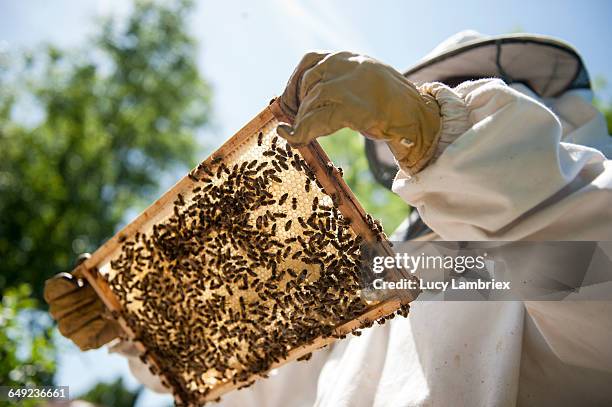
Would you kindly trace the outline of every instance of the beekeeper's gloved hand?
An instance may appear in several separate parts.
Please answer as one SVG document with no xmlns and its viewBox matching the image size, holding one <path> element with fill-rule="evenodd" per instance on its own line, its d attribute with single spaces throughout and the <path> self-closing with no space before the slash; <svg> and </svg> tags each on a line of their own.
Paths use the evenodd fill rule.
<svg viewBox="0 0 612 407">
<path fill-rule="evenodd" d="M 61 334 L 69 338 L 82 350 L 96 349 L 109 342 L 120 335 L 121 330 L 117 323 L 108 317 L 106 308 L 100 299 L 86 280 L 77 278 L 69 273 L 59 273 L 45 282 L 44 297 L 49 306 L 49 312 L 58 323 L 58 328 Z M 84 260 L 87 256 L 81 256 L 80 261 Z"/>
<path fill-rule="evenodd" d="M 366 56 L 345 52 L 335 54 L 319 53 L 307 53 L 292 75 L 280 100 L 282 110 L 295 121 L 293 127 L 283 124 L 278 127 L 278 133 L 293 145 L 303 145 L 320 136 L 328 135 L 344 127 L 348 127 L 374 139 L 386 141 L 401 167 L 410 174 L 416 173 L 426 165 L 436 151 L 440 126 L 440 112 L 438 104 L 432 96 L 420 93 L 416 86 L 391 67 Z"/>
</svg>

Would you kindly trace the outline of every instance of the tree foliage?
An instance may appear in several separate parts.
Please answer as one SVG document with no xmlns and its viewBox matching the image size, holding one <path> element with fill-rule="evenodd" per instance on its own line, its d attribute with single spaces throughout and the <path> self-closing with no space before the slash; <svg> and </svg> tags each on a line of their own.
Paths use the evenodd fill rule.
<svg viewBox="0 0 612 407">
<path fill-rule="evenodd" d="M 142 390 L 142 385 L 135 391 L 131 391 L 125 388 L 121 377 L 110 383 L 98 383 L 85 394 L 78 397 L 81 400 L 88 401 L 100 407 L 130 407 L 134 405 Z"/>
<path fill-rule="evenodd" d="M 49 316 L 36 310 L 38 306 L 37 301 L 31 297 L 31 287 L 25 284 L 5 290 L 0 307 L 0 362 L 0 383 L 4 386 L 21 386 L 52 385 L 52 380 L 55 369 L 55 350 L 51 336 L 51 330 L 52 324 Z"/>
<path fill-rule="evenodd" d="M 607 79 L 602 76 L 595 76 L 592 80 L 592 86 L 595 92 L 595 97 L 594 104 L 603 114 L 605 118 L 607 123 L 608 133 L 612 136 L 612 100 L 609 99 L 607 100 L 601 97 L 599 93 L 608 88 L 609 84 Z"/>
<path fill-rule="evenodd" d="M 31 282 L 39 299 L 45 279 L 58 272 L 70 270 L 76 254 L 94 249 L 113 234 L 124 219 L 126 210 L 152 198 L 158 187 L 161 174 L 194 164 L 196 150 L 195 133 L 207 120 L 209 109 L 209 92 L 207 84 L 200 76 L 195 62 L 196 44 L 187 32 L 185 19 L 191 5 L 186 1 L 157 3 L 137 2 L 128 21 L 106 20 L 97 34 L 82 48 L 68 52 L 49 46 L 22 58 L 22 67 L 8 66 L 0 75 L 0 211 L 0 291 L 24 281 Z M 32 122 L 17 119 L 24 112 L 41 118 Z"/>
<path fill-rule="evenodd" d="M 380 219 L 387 234 L 391 234 L 394 230 L 409 214 L 410 208 L 402 199 L 376 182 L 369 168 L 364 151 L 364 138 L 356 132 L 349 129 L 342 129 L 332 135 L 319 139 L 320 143 L 335 164 L 343 168 L 344 179 L 366 211 L 372 214 L 375 218 Z"/>
<path fill-rule="evenodd" d="M 605 103 L 601 101 L 596 101 L 596 105 L 598 108 L 603 114 L 605 118 L 607 123 L 608 132 L 611 136 L 612 134 L 612 102 L 606 103 Z"/>
</svg>

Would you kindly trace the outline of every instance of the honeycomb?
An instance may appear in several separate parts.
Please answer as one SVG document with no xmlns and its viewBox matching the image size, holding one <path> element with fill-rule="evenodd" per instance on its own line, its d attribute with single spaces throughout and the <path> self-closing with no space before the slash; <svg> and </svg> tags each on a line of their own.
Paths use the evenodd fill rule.
<svg viewBox="0 0 612 407">
<path fill-rule="evenodd" d="M 145 346 L 142 358 L 173 392 L 178 404 L 197 405 L 222 392 L 218 388 L 245 387 L 290 356 L 291 352 L 322 338 L 336 337 L 335 328 L 364 314 L 370 307 L 360 296 L 360 238 L 351 227 L 352 220 L 339 213 L 336 193 L 327 194 L 300 153 L 276 134 L 277 120 L 272 120 L 237 143 L 221 149 L 189 174 L 189 180 L 164 211 L 130 234 L 120 234 L 118 247 L 100 273 L 121 305 L 121 316 L 138 342 Z M 404 306 L 399 313 L 408 313 Z"/>
</svg>

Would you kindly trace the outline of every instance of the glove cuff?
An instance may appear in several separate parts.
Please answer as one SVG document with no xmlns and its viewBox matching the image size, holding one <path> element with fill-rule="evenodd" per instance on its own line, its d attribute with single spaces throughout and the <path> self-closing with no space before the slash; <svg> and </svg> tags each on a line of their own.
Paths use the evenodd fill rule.
<svg viewBox="0 0 612 407">
<path fill-rule="evenodd" d="M 429 163 L 430 164 L 434 162 L 440 157 L 447 147 L 463 134 L 468 131 L 471 127 L 468 110 L 463 98 L 452 89 L 446 85 L 438 82 L 428 83 L 421 86 L 422 91 L 434 97 L 440 106 L 441 123 L 439 132 L 440 136 L 437 147 Z"/>
<path fill-rule="evenodd" d="M 448 86 L 438 82 L 426 83 L 418 87 L 419 93 L 427 100 L 433 99 L 440 106 L 440 116 L 441 116 L 439 129 L 430 147 L 422 159 L 416 165 L 410 166 L 403 165 L 399 163 L 401 168 L 408 175 L 414 175 L 429 165 L 434 163 L 443 153 L 447 147 L 468 130 L 471 126 L 469 119 L 468 111 L 464 100 Z"/>
</svg>

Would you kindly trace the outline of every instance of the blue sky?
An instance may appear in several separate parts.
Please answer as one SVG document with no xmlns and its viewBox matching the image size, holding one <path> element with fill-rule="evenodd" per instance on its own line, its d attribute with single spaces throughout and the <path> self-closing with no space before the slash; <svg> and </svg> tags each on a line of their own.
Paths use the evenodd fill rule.
<svg viewBox="0 0 612 407">
<path fill-rule="evenodd" d="M 366 53 L 402 70 L 414 63 L 449 35 L 464 29 L 472 29 L 489 34 L 500 34 L 518 30 L 556 36 L 569 42 L 580 50 L 592 77 L 604 77 L 611 84 L 599 94 L 607 100 L 612 99 L 612 1 L 533 1 L 391 1 L 268 0 L 256 1 L 199 1 L 190 21 L 192 32 L 200 42 L 198 61 L 203 74 L 210 82 L 214 91 L 214 124 L 202 136 L 207 145 L 216 147 L 245 123 L 274 96 L 279 94 L 294 67 L 305 52 L 312 49 L 349 50 Z M 125 15 L 130 9 L 125 0 L 82 1 L 78 0 L 0 0 L 0 52 L 9 53 L 47 41 L 63 46 L 79 45 L 93 30 L 92 17 L 109 14 Z M 62 360 L 59 378 L 60 384 L 69 384 L 74 395 L 100 379 L 109 379 L 121 373 L 129 378 L 124 360 L 117 356 L 108 356 L 104 350 L 83 354 L 70 350 Z M 165 405 L 169 400 L 149 396 L 139 404 L 144 406 Z"/>
<path fill-rule="evenodd" d="M 571 1 L 390 1 L 269 0 L 255 1 L 225 0 L 221 2 L 200 1 L 191 19 L 191 30 L 201 43 L 199 61 L 202 72 L 213 85 L 215 102 L 215 128 L 205 136 L 213 146 L 217 146 L 264 106 L 271 97 L 279 94 L 292 70 L 304 52 L 314 49 L 349 50 L 366 53 L 402 70 L 413 64 L 441 41 L 453 33 L 468 28 L 489 34 L 498 34 L 519 30 L 556 36 L 570 42 L 580 50 L 593 77 L 601 76 L 612 81 L 612 55 L 609 44 L 612 34 L 612 2 L 603 0 L 579 2 Z M 67 46 L 79 44 L 93 29 L 91 16 L 113 13 L 120 15 L 127 13 L 129 8 L 123 0 L 80 1 L 76 0 L 30 0 L 26 1 L 0 0 L 0 48 L 11 49 L 32 46 L 44 40 Z M 607 98 L 612 98 L 612 83 L 602 94 Z"/>
</svg>

